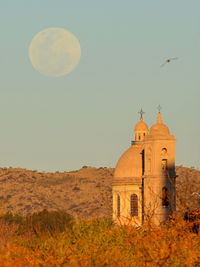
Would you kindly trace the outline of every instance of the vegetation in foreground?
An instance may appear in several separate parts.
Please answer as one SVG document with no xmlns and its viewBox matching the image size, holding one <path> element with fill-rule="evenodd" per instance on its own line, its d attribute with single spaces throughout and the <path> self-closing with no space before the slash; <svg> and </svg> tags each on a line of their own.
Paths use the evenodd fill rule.
<svg viewBox="0 0 200 267">
<path fill-rule="evenodd" d="M 69 215 L 63 211 L 49 212 L 45 210 L 27 217 L 22 217 L 18 215 L 6 214 L 1 216 L 0 223 L 0 266 L 85 266 L 92 267 L 99 266 L 164 266 L 200 266 L 200 235 L 193 231 L 194 222 L 182 220 L 182 217 L 175 217 L 170 221 L 157 228 L 149 223 L 140 228 L 128 226 L 115 226 L 110 219 L 100 219 L 86 220 L 77 222 Z"/>
<path fill-rule="evenodd" d="M 38 267 L 48 266 L 92 267 L 111 266 L 115 267 L 171 266 L 187 266 L 200 266 L 200 236 L 199 231 L 200 217 L 197 211 L 200 207 L 199 193 L 200 189 L 200 171 L 181 167 L 177 167 L 178 176 L 177 181 L 177 209 L 181 215 L 175 217 L 170 221 L 159 227 L 155 227 L 149 223 L 140 228 L 136 228 L 129 226 L 115 226 L 110 219 L 94 219 L 76 220 L 64 211 L 52 211 L 58 207 L 66 209 L 77 218 L 91 216 L 109 217 L 112 211 L 111 188 L 112 170 L 104 169 L 84 168 L 77 172 L 53 175 L 49 178 L 50 173 L 46 176 L 36 177 L 39 173 L 21 170 L 5 169 L 0 170 L 1 174 L 0 219 L 0 266 L 5 267 L 31 266 Z M 66 201 L 65 194 L 70 197 L 74 196 L 74 200 Z M 56 197 L 52 192 L 57 192 L 60 198 Z M 56 206 L 51 206 L 54 201 L 58 201 Z M 45 207 L 50 210 L 39 211 Z M 33 210 L 38 212 L 29 215 Z M 40 198 L 46 194 L 48 198 Z M 32 194 L 33 187 L 36 193 Z M 23 208 L 17 207 L 26 207 L 26 213 Z M 87 193 L 93 191 L 93 195 Z M 30 198 L 34 196 L 34 201 Z M 31 202 L 26 202 L 29 198 Z M 15 213 L 24 214 L 22 216 Z"/>
</svg>

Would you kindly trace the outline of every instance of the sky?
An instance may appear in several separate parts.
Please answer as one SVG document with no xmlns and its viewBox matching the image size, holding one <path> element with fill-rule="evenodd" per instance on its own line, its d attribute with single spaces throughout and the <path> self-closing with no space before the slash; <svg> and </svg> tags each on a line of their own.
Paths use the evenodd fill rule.
<svg viewBox="0 0 200 267">
<path fill-rule="evenodd" d="M 121 154 L 129 147 L 133 136 L 134 126 L 139 118 L 138 112 L 142 107 L 145 112 L 144 117 L 145 122 L 151 127 L 156 121 L 157 111 L 156 107 L 161 104 L 163 119 L 177 139 L 176 152 L 176 164 L 191 167 L 200 168 L 200 125 L 199 121 L 200 107 L 199 103 L 200 99 L 200 0 L 170 0 L 166 1 L 154 0 L 127 0 L 123 1 L 113 0 L 75 0 L 71 1 L 65 0 L 36 0 L 32 1 L 22 0 L 8 0 L 1 3 L 0 16 L 0 30 L 1 34 L 0 51 L 0 167 L 18 167 L 43 171 L 68 171 L 80 168 L 84 165 L 98 167 L 114 167 Z M 59 27 L 64 28 L 73 33 L 80 42 L 82 53 L 80 63 L 74 71 L 63 77 L 50 77 L 42 75 L 33 68 L 28 57 L 28 50 L 31 40 L 39 32 L 50 27 Z M 178 59 L 162 68 L 159 66 L 169 57 L 178 57 Z"/>
</svg>

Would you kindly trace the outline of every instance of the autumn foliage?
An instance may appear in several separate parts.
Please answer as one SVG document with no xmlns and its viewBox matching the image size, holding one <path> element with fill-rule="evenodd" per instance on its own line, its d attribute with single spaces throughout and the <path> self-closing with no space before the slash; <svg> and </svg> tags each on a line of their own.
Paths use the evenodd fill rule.
<svg viewBox="0 0 200 267">
<path fill-rule="evenodd" d="M 200 200 L 198 194 L 200 191 L 200 186 L 199 171 L 192 170 L 187 168 L 178 167 L 177 171 L 179 175 L 177 179 L 177 213 L 168 221 L 158 227 L 151 224 L 151 221 L 146 222 L 143 226 L 137 228 L 129 226 L 116 226 L 111 219 L 87 219 L 81 220 L 73 217 L 64 211 L 46 210 L 40 211 L 34 208 L 38 212 L 31 214 L 24 213 L 24 216 L 16 214 L 16 209 L 10 210 L 15 212 L 15 214 L 10 213 L 8 209 L 4 209 L 4 205 L 7 205 L 11 198 L 7 197 L 2 206 L 0 218 L 0 267 L 16 267 L 20 266 L 29 267 L 57 267 L 61 266 L 78 267 L 104 267 L 108 266 L 115 267 L 161 267 L 189 267 L 191 266 L 200 267 Z M 104 200 L 97 195 L 98 202 L 94 198 L 92 203 L 98 203 L 98 204 L 91 205 L 88 215 L 93 210 L 92 217 L 95 217 L 95 212 L 101 205 L 101 216 L 108 214 L 111 209 L 111 197 L 103 194 Z M 78 184 L 79 188 L 85 185 L 85 175 L 92 171 L 88 168 L 83 168 L 79 174 L 81 179 Z M 94 185 L 90 191 L 96 192 L 105 187 L 103 183 L 99 183 L 101 176 L 98 176 L 98 183 L 93 183 L 88 178 L 88 184 Z M 3 189 L 7 188 L 11 177 L 9 173 L 5 174 L 8 170 L 2 170 L 2 179 L 7 179 L 2 188 L 2 195 L 5 193 Z M 109 190 L 104 192 L 109 193 L 111 176 L 107 175 L 105 181 Z M 86 202 L 77 206 L 81 211 L 90 205 Z M 106 169 L 95 170 L 95 175 L 99 173 L 104 177 Z M 70 189 L 77 197 L 83 190 L 75 190 Z M 21 177 L 28 181 L 33 178 Z M 59 179 L 51 182 L 58 184 Z M 69 185 L 62 190 L 69 189 Z M 42 181 L 45 185 L 48 180 Z M 75 188 L 74 181 L 71 187 Z M 22 175 L 20 169 L 18 175 Z M 104 209 L 108 209 L 105 214 Z M 90 174 L 93 178 L 94 173 Z M 29 211 L 33 211 L 28 207 Z M 18 187 L 17 192 L 20 191 Z"/>
<path fill-rule="evenodd" d="M 159 227 L 153 226 L 150 222 L 146 223 L 143 227 L 137 228 L 129 226 L 117 226 L 109 219 L 95 219 L 76 222 L 67 214 L 62 211 L 54 212 L 43 211 L 39 214 L 33 215 L 32 219 L 15 217 L 7 214 L 1 217 L 0 224 L 0 266 L 85 266 L 93 267 L 106 266 L 191 266 L 200 266 L 200 236 L 192 230 L 193 221 L 188 220 L 184 220 L 182 216 L 177 216 Z"/>
</svg>

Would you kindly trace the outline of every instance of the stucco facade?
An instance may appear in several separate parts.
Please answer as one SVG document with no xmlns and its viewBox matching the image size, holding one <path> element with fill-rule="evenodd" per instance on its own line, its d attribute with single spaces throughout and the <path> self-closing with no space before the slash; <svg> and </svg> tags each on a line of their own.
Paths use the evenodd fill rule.
<svg viewBox="0 0 200 267">
<path fill-rule="evenodd" d="M 166 220 L 167 220 L 176 208 L 175 189 L 175 138 L 170 132 L 167 126 L 163 123 L 161 113 L 158 112 L 156 124 L 151 127 L 150 132 L 147 125 L 143 120 L 142 114 L 139 122 L 136 124 L 134 132 L 134 139 L 131 144 L 131 147 L 122 154 L 116 166 L 114 176 L 112 187 L 113 193 L 113 218 L 116 223 L 121 224 L 130 224 L 138 226 L 142 225 L 145 220 L 150 220 L 157 225 Z"/>
</svg>

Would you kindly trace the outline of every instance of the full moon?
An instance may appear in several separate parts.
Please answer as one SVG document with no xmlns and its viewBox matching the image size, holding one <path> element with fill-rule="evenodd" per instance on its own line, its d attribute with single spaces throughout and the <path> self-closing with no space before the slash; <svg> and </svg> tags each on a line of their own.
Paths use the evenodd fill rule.
<svg viewBox="0 0 200 267">
<path fill-rule="evenodd" d="M 61 28 L 49 28 L 42 31 L 35 35 L 30 44 L 29 49 L 29 57 L 32 64 L 35 69 L 41 73 L 48 76 L 57 77 L 63 76 L 73 71 L 78 64 L 80 60 L 81 52 L 80 44 L 78 40 L 72 33 L 65 29 Z"/>
</svg>

